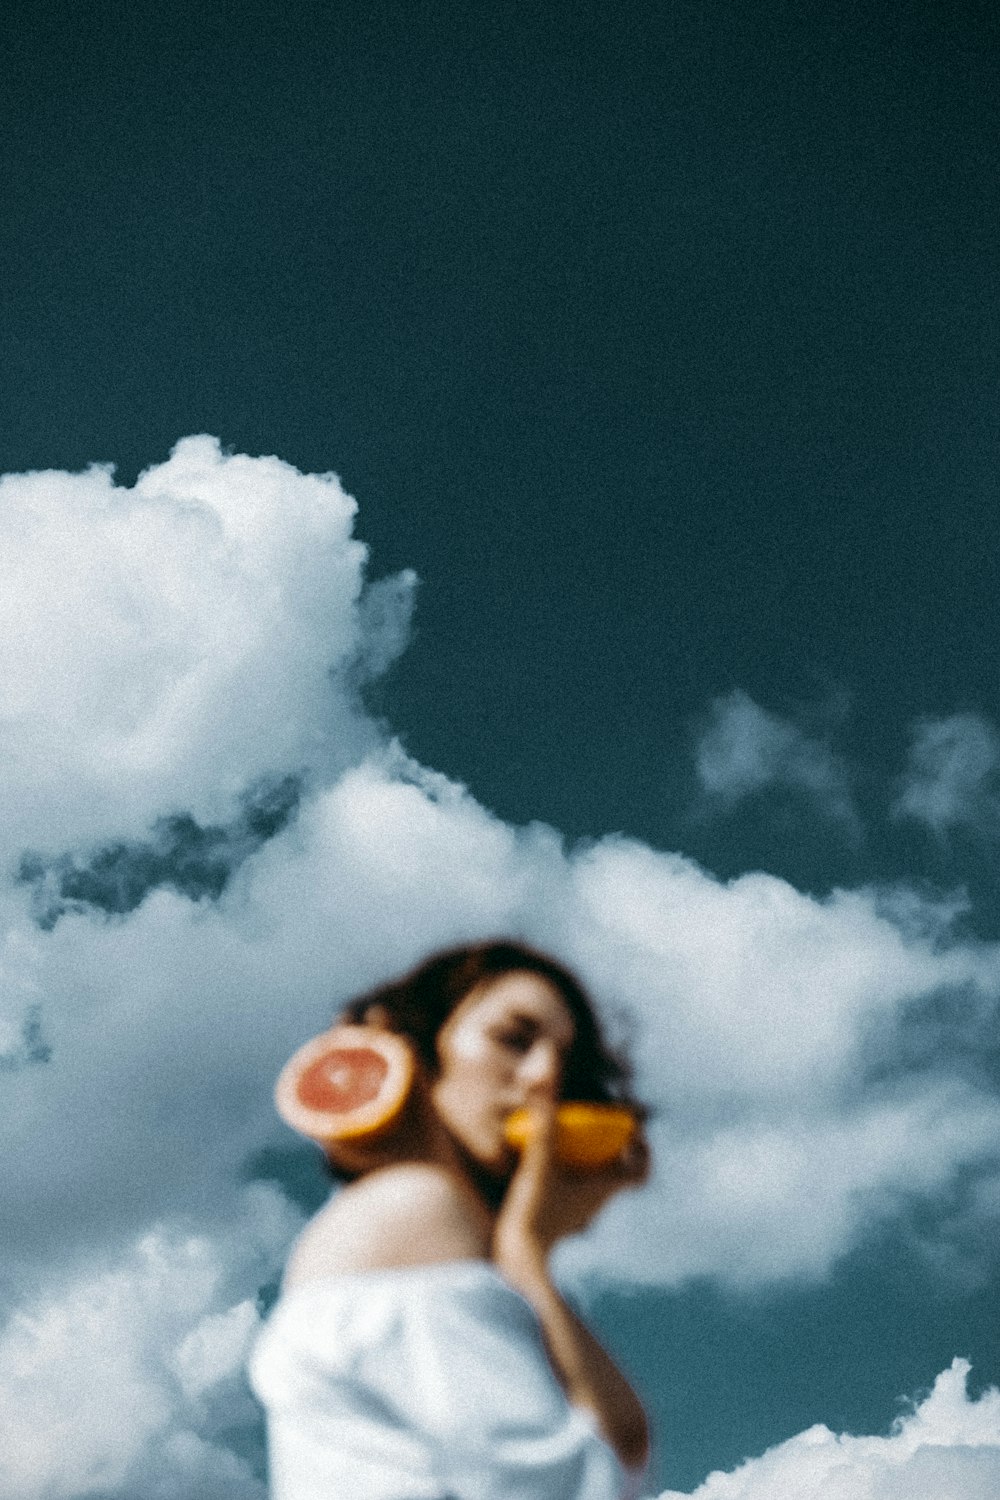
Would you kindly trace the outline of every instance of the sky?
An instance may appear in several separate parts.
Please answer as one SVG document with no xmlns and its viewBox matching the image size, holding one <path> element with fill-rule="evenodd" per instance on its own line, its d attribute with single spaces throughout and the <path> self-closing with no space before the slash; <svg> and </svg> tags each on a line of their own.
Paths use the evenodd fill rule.
<svg viewBox="0 0 1000 1500">
<path fill-rule="evenodd" d="M 549 948 L 580 971 L 633 1056 L 652 1118 L 655 1178 L 560 1255 L 559 1274 L 641 1388 L 657 1432 L 650 1492 L 726 1500 L 811 1492 L 828 1500 L 987 1500 L 1000 1479 L 999 1211 L 1000 703 L 994 650 L 998 543 L 997 17 L 987 4 L 637 3 L 474 7 L 460 4 L 69 6 L 37 0 L 10 7 L 2 127 L 0 531 L 0 1138 L 5 1166 L 0 1293 L 0 1475 L 9 1500 L 264 1500 L 262 1432 L 242 1367 L 293 1237 L 327 1190 L 314 1155 L 275 1120 L 270 1085 L 283 1060 L 345 1000 L 443 943 L 508 931 Z"/>
</svg>

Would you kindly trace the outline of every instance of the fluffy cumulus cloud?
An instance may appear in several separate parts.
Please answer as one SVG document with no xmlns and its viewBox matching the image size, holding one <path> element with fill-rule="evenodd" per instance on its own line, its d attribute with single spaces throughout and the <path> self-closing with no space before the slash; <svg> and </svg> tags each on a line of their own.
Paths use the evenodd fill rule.
<svg viewBox="0 0 1000 1500">
<path fill-rule="evenodd" d="M 779 1278 L 819 1276 L 876 1225 L 920 1207 L 922 1228 L 954 1211 L 953 1186 L 966 1185 L 964 1237 L 979 1244 L 999 1214 L 1000 1105 L 975 1052 L 997 1018 L 1000 953 L 957 935 L 951 911 L 909 891 L 850 891 L 819 901 L 761 874 L 724 884 L 687 859 L 613 836 L 571 848 L 547 826 L 510 827 L 487 812 L 466 789 L 413 762 L 365 712 L 358 686 L 404 649 L 413 578 L 366 582 L 364 548 L 352 537 L 353 504 L 333 476 L 303 476 L 276 460 L 224 456 L 210 439 L 194 438 L 125 491 L 105 471 L 8 477 L 0 492 L 16 584 L 4 623 L 5 879 L 0 882 L 0 1126 L 5 1188 L 0 1201 L 0 1407 L 10 1419 L 1 1490 L 15 1498 L 258 1496 L 261 1463 L 240 1365 L 256 1324 L 255 1296 L 275 1273 L 302 1218 L 285 1190 L 250 1180 L 293 1144 L 272 1113 L 270 1082 L 293 1047 L 326 1024 L 337 1003 L 443 943 L 507 931 L 548 947 L 579 968 L 639 1060 L 639 1086 L 654 1107 L 655 1177 L 647 1191 L 616 1202 L 591 1234 L 565 1250 L 565 1274 L 617 1274 L 661 1284 L 707 1274 L 746 1288 Z M 265 791 L 294 784 L 277 815 Z"/>
<path fill-rule="evenodd" d="M 950 1369 L 940 1374 L 927 1398 L 896 1423 L 889 1437 L 839 1435 L 818 1424 L 730 1473 L 714 1473 L 688 1498 L 675 1491 L 663 1492 L 659 1500 L 772 1500 L 786 1496 L 802 1500 L 960 1500 L 993 1500 L 1000 1491 L 1000 1392 L 992 1388 L 975 1401 L 969 1399 L 966 1387 L 969 1365 L 957 1358 Z"/>
<path fill-rule="evenodd" d="M 992 725 L 979 715 L 965 712 L 944 718 L 922 720 L 916 725 L 907 765 L 894 810 L 897 815 L 922 822 L 940 838 L 959 828 L 981 836 L 995 837 L 1000 830 L 1000 736 Z"/>
<path fill-rule="evenodd" d="M 5 563 L 0 615 L 0 751 L 4 763 L 0 825 L 5 849 L 17 853 L 28 846 L 65 848 L 144 832 L 157 814 L 181 810 L 202 821 L 225 819 L 246 788 L 275 774 L 329 772 L 363 755 L 373 738 L 347 687 L 354 662 L 377 664 L 401 644 L 412 579 L 405 575 L 360 608 L 366 550 L 351 534 L 356 505 L 332 474 L 304 476 L 279 460 L 225 456 L 214 439 L 194 436 L 178 444 L 167 462 L 145 471 L 132 488 L 117 487 L 107 465 L 76 474 L 43 471 L 0 479 L 0 537 Z"/>
<path fill-rule="evenodd" d="M 4 1419 L 0 1433 L 0 1489 L 7 1500 L 68 1500 L 79 1495 L 125 1493 L 175 1500 L 200 1500 L 208 1493 L 223 1500 L 263 1500 L 264 1488 L 259 1478 L 257 1415 L 242 1375 L 248 1346 L 260 1324 L 256 1290 L 275 1270 L 296 1217 L 274 1190 L 259 1186 L 244 1194 L 243 1210 L 226 1234 L 201 1235 L 155 1227 L 99 1268 L 89 1268 L 19 1307 L 0 1336 L 0 1385 L 4 1398 Z M 221 1428 L 227 1432 L 226 1444 L 214 1438 Z"/>
<path fill-rule="evenodd" d="M 739 688 L 714 700 L 696 743 L 696 773 L 706 795 L 729 806 L 770 787 L 790 788 L 806 795 L 812 804 L 853 832 L 857 832 L 857 817 L 850 792 L 849 777 L 844 763 L 825 742 L 807 734 L 793 722 L 765 710 Z"/>
</svg>

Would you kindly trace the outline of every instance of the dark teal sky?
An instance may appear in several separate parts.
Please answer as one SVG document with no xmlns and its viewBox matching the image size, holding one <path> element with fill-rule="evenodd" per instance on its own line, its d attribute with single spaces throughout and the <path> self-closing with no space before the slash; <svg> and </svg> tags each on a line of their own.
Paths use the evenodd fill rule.
<svg viewBox="0 0 1000 1500">
<path fill-rule="evenodd" d="M 126 482 L 190 431 L 344 478 L 378 574 L 411 565 L 422 578 L 414 640 L 376 702 L 412 752 L 511 821 L 545 820 L 572 836 L 619 830 L 697 856 L 723 875 L 762 865 L 812 889 L 895 876 L 971 887 L 976 925 L 993 932 L 994 847 L 943 847 L 886 816 L 915 718 L 970 710 L 1000 717 L 996 646 L 1000 374 L 997 17 L 993 4 L 800 4 L 778 0 L 513 6 L 430 3 L 220 5 L 26 3 L 8 5 L 0 134 L 3 332 L 0 471 L 113 461 Z M 783 1318 L 759 1309 L 756 1377 L 769 1394 L 736 1420 L 721 1405 L 662 1480 L 692 1485 L 710 1464 L 737 1460 L 718 1434 L 744 1431 L 747 1452 L 815 1421 L 885 1425 L 885 1395 L 927 1384 L 954 1352 L 918 1335 L 920 1277 L 893 1261 L 879 1342 L 885 1375 L 866 1414 L 813 1376 L 800 1325 L 834 1344 L 839 1320 L 862 1328 L 875 1272 L 860 1266 Z M 712 698 L 735 688 L 828 738 L 849 761 L 865 832 L 853 841 L 793 799 L 763 800 L 726 818 L 697 812 L 690 740 Z M 680 1340 L 698 1345 L 698 1380 L 715 1392 L 739 1385 L 716 1303 L 692 1295 L 660 1304 L 655 1376 L 662 1390 Z M 951 1305 L 956 1330 L 985 1318 L 982 1289 Z M 664 1422 L 676 1417 L 677 1390 L 664 1395 Z"/>
<path fill-rule="evenodd" d="M 692 714 L 733 685 L 777 709 L 849 694 L 845 747 L 873 773 L 898 768 L 914 715 L 999 706 L 991 639 L 996 585 L 998 398 L 996 17 L 988 5 L 637 4 L 527 8 L 431 4 L 240 6 L 49 5 L 33 0 L 11 24 L 4 109 L 4 470 L 114 460 L 125 480 L 193 429 L 315 469 L 335 468 L 357 498 L 377 569 L 414 565 L 424 581 L 417 636 L 386 706 L 417 755 L 468 781 L 488 804 L 517 819 L 540 816 L 573 833 L 618 828 L 674 843 L 686 796 L 677 759 Z"/>
</svg>

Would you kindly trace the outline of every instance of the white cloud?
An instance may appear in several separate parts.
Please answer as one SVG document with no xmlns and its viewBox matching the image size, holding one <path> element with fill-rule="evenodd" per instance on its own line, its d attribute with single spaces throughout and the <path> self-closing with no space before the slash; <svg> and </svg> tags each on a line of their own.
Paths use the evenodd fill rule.
<svg viewBox="0 0 1000 1500">
<path fill-rule="evenodd" d="M 260 1320 L 255 1299 L 248 1298 L 223 1312 L 206 1315 L 183 1339 L 174 1354 L 171 1365 L 179 1380 L 184 1395 L 189 1399 L 201 1395 L 241 1368 L 253 1336 L 259 1330 Z"/>
<path fill-rule="evenodd" d="M 382 587 L 359 621 L 366 548 L 350 536 L 356 507 L 334 475 L 302 475 L 277 459 L 222 455 L 215 439 L 192 436 L 177 445 L 168 461 L 144 472 L 131 490 L 114 486 L 110 468 L 5 476 L 0 482 L 0 542 L 4 557 L 4 587 L 0 604 L 0 826 L 7 857 L 30 845 L 60 850 L 143 832 L 157 815 L 182 809 L 202 821 L 226 817 L 247 785 L 274 773 L 311 771 L 328 776 L 361 757 L 375 739 L 343 681 L 360 655 L 369 670 L 381 669 L 404 642 L 413 578 L 409 573 Z"/>
<path fill-rule="evenodd" d="M 729 806 L 770 786 L 779 785 L 804 791 L 823 812 L 857 832 L 857 816 L 850 793 L 848 772 L 841 759 L 824 742 L 811 737 L 790 721 L 766 711 L 740 689 L 713 700 L 706 724 L 696 743 L 696 772 L 706 794 Z"/>
<path fill-rule="evenodd" d="M 677 1491 L 664 1491 L 658 1500 L 807 1500 L 960 1500 L 993 1500 L 1000 1491 L 1000 1392 L 991 1388 L 976 1401 L 969 1400 L 966 1388 L 969 1364 L 957 1358 L 949 1370 L 939 1375 L 929 1396 L 897 1423 L 888 1437 L 839 1435 L 819 1424 L 749 1461 L 732 1473 L 714 1472 L 687 1498 Z"/>
<path fill-rule="evenodd" d="M 172 1500 L 202 1500 L 205 1494 L 242 1500 L 262 1500 L 264 1490 L 244 1458 L 203 1429 L 253 1430 L 257 1412 L 246 1390 L 243 1371 L 248 1344 L 260 1324 L 252 1294 L 276 1268 L 294 1221 L 275 1191 L 258 1186 L 245 1194 L 241 1213 L 211 1238 L 154 1228 L 103 1269 L 86 1272 L 21 1306 L 0 1337 L 0 1489 L 7 1500 L 62 1500 L 96 1491 L 170 1496 Z"/>
<path fill-rule="evenodd" d="M 987 836 L 1000 833 L 1000 738 L 993 726 L 977 714 L 967 713 L 940 719 L 924 719 L 915 726 L 907 767 L 894 808 L 895 814 L 923 822 L 939 837 L 959 827 Z"/>
<path fill-rule="evenodd" d="M 876 1223 L 896 1217 L 913 1201 L 932 1202 L 954 1182 L 957 1161 L 987 1161 L 996 1155 L 999 1140 L 994 1104 L 961 1085 L 925 1085 L 837 1110 L 787 1109 L 781 1119 L 762 1119 L 747 1110 L 735 1123 L 691 1128 L 653 1126 L 653 1139 L 660 1166 L 657 1190 L 615 1204 L 586 1247 L 582 1242 L 564 1252 L 564 1264 L 579 1271 L 618 1260 L 626 1275 L 655 1283 L 698 1275 L 715 1277 L 747 1290 L 778 1279 L 822 1279 L 836 1258 L 861 1240 Z"/>
<path fill-rule="evenodd" d="M 390 751 L 351 770 L 309 802 L 296 822 L 245 864 L 218 905 L 197 905 L 162 890 L 125 921 L 72 915 L 33 939 L 21 913 L 21 964 L 43 1001 L 52 1062 L 13 1074 L 0 1094 L 9 1190 L 0 1211 L 9 1252 L 33 1262 L 52 1251 L 52 1219 L 60 1215 L 81 1240 L 137 1230 L 155 1214 L 229 1203 L 241 1161 L 276 1134 L 269 1083 L 292 1046 L 325 1023 L 335 1002 L 408 964 L 433 946 L 484 933 L 514 930 L 568 957 L 612 1008 L 627 1004 L 638 1030 L 641 1087 L 661 1113 L 653 1128 L 661 1164 L 654 1188 L 619 1205 L 573 1255 L 655 1281 L 708 1272 L 740 1281 L 820 1274 L 870 1226 L 917 1195 L 936 1196 L 959 1171 L 1000 1156 L 1000 1109 L 992 1093 L 941 1063 L 899 1074 L 892 1053 L 917 1001 L 955 995 L 958 1028 L 975 993 L 983 1016 L 995 1013 L 1000 972 L 996 951 L 900 928 L 863 892 L 816 901 L 772 877 L 748 876 L 724 886 L 689 861 L 615 838 L 567 854 L 551 829 L 512 829 L 483 810 L 468 794 Z M 811 1212 L 796 1208 L 808 1187 Z"/>
<path fill-rule="evenodd" d="M 781 1277 L 818 1276 L 874 1226 L 919 1199 L 934 1209 L 960 1174 L 988 1173 L 1000 1150 L 1000 1104 L 983 1080 L 938 1055 L 900 1065 L 916 1008 L 933 998 L 960 1038 L 975 1045 L 1000 996 L 1000 953 L 953 935 L 953 912 L 914 893 L 838 892 L 821 902 L 763 874 L 723 884 L 689 860 L 613 836 L 572 850 L 546 826 L 509 827 L 461 788 L 414 762 L 362 713 L 354 688 L 402 648 L 414 586 L 408 574 L 363 594 L 364 549 L 349 536 L 354 507 L 332 477 L 304 477 L 274 459 L 224 458 L 210 439 L 189 439 L 131 490 L 115 490 L 106 471 L 11 478 L 0 484 L 0 526 L 16 561 L 0 665 L 26 652 L 34 667 L 3 686 L 8 856 L 30 841 L 55 853 L 102 838 L 139 838 L 165 810 L 220 818 L 250 781 L 304 768 L 312 773 L 297 817 L 241 864 L 218 901 L 194 901 L 160 888 L 125 918 L 83 909 L 40 931 L 25 888 L 0 880 L 0 1135 L 5 1189 L 0 1201 L 0 1300 L 10 1319 L 0 1338 L 0 1391 L 23 1438 L 5 1495 L 70 1500 L 90 1488 L 174 1500 L 255 1494 L 243 1458 L 219 1439 L 241 1397 L 228 1387 L 266 1264 L 279 1262 L 298 1220 L 266 1194 L 249 1210 L 240 1170 L 265 1145 L 289 1142 L 273 1113 L 270 1082 L 294 1046 L 327 1022 L 334 1005 L 446 942 L 511 931 L 552 949 L 577 967 L 607 1007 L 632 1012 L 641 1087 L 655 1106 L 656 1179 L 645 1192 L 617 1202 L 594 1232 L 566 1252 L 564 1268 L 671 1282 L 706 1273 L 745 1287 Z M 94 1413 L 78 1348 L 100 1373 L 101 1402 L 130 1416 L 121 1433 Z M 997 1199 L 985 1189 L 969 1198 L 972 1238 L 997 1217 Z M 794 738 L 781 764 L 804 764 Z M 268 1228 L 245 1228 L 270 1203 Z"/>
</svg>

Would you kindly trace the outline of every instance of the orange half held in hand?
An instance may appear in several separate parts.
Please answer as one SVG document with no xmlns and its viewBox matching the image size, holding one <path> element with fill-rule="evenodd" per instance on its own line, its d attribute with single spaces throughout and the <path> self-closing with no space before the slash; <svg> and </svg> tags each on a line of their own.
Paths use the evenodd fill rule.
<svg viewBox="0 0 1000 1500">
<path fill-rule="evenodd" d="M 633 1138 L 637 1127 L 636 1116 L 626 1106 L 583 1102 L 563 1102 L 556 1109 L 555 1157 L 560 1165 L 585 1170 L 606 1167 L 617 1158 Z M 505 1123 L 505 1135 L 509 1144 L 522 1151 L 533 1134 L 533 1117 L 529 1109 L 519 1109 L 510 1115 Z"/>
<path fill-rule="evenodd" d="M 406 1041 L 395 1033 L 370 1027 L 341 1024 L 308 1042 L 296 1052 L 281 1071 L 275 1089 L 275 1104 L 282 1119 L 297 1131 L 324 1145 L 380 1136 L 397 1121 L 412 1087 L 415 1071 L 414 1053 Z"/>
</svg>

